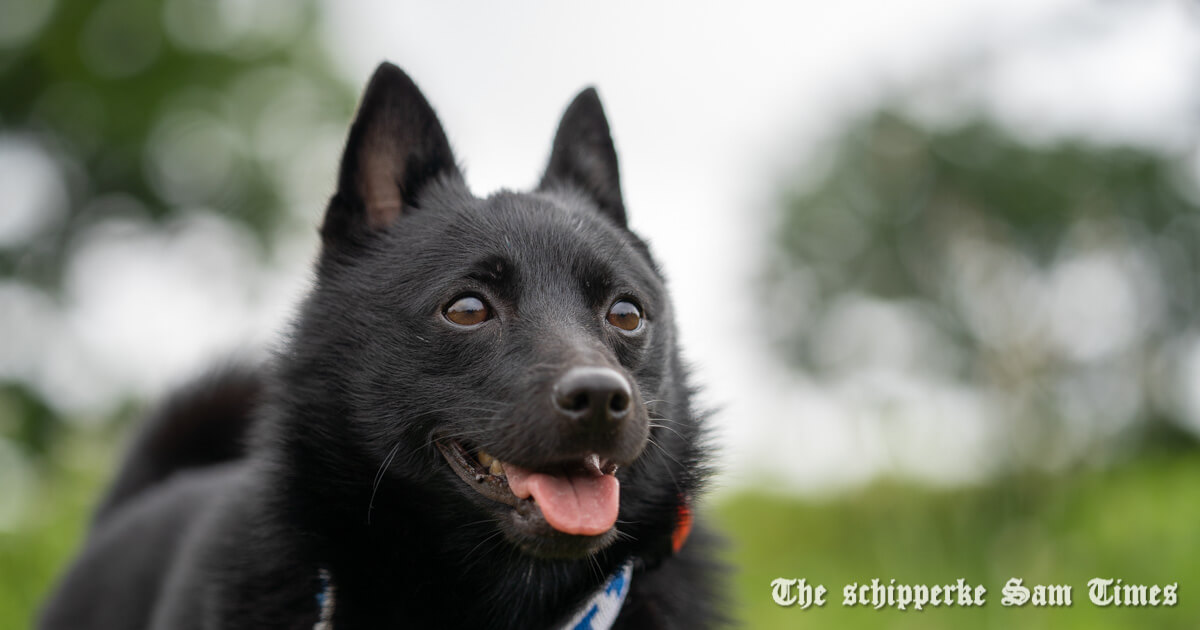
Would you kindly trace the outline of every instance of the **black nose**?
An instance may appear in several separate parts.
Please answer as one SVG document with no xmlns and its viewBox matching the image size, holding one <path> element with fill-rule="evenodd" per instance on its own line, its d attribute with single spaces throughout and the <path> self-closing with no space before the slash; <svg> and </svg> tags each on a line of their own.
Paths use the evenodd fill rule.
<svg viewBox="0 0 1200 630">
<path fill-rule="evenodd" d="M 596 367 L 575 367 L 568 370 L 554 386 L 553 401 L 560 414 L 572 420 L 582 421 L 597 425 L 617 423 L 627 415 L 631 406 L 632 389 L 626 378 L 612 368 Z"/>
</svg>

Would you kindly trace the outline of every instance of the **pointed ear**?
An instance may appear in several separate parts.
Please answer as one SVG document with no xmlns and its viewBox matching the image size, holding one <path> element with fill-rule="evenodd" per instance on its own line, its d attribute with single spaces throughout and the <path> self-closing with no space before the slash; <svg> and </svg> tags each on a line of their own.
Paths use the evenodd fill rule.
<svg viewBox="0 0 1200 630">
<path fill-rule="evenodd" d="M 366 88 L 350 131 L 342 159 L 337 192 L 330 204 L 322 228 L 322 235 L 327 242 L 386 227 L 403 214 L 414 208 L 422 190 L 436 179 L 445 177 L 462 179 L 444 132 L 433 110 L 411 79 L 400 68 L 384 62 L 378 67 Z"/>
<path fill-rule="evenodd" d="M 543 190 L 559 187 L 572 187 L 585 193 L 597 204 L 601 212 L 622 226 L 626 226 L 626 215 L 621 191 L 617 157 L 603 109 L 595 89 L 589 87 L 576 96 L 565 112 L 556 133 L 549 163 L 538 189 Z"/>
</svg>

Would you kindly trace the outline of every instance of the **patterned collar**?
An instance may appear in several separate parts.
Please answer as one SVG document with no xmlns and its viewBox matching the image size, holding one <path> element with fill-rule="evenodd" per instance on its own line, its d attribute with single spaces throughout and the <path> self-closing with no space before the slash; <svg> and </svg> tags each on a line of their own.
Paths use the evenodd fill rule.
<svg viewBox="0 0 1200 630">
<path fill-rule="evenodd" d="M 609 630 L 617 618 L 630 587 L 632 575 L 633 561 L 628 560 L 586 601 L 580 606 L 567 623 L 560 627 L 564 630 Z M 321 589 L 316 598 L 319 609 L 319 621 L 313 626 L 313 630 L 333 630 L 333 617 L 336 600 L 336 588 L 327 569 L 320 569 L 319 574 Z"/>
</svg>

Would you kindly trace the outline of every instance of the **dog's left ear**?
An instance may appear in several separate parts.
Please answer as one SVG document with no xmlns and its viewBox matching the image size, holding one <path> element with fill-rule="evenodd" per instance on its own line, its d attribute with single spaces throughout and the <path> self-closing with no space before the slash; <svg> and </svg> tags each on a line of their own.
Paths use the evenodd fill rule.
<svg viewBox="0 0 1200 630">
<path fill-rule="evenodd" d="M 621 226 L 626 226 L 626 215 L 621 191 L 617 157 L 606 118 L 596 90 L 589 87 L 576 96 L 565 112 L 556 133 L 548 166 L 538 189 L 543 190 L 566 186 L 575 188 L 587 194 L 597 205 L 600 211 Z"/>
<path fill-rule="evenodd" d="M 385 228 L 402 215 L 416 208 L 420 193 L 431 183 L 440 178 L 462 178 L 442 127 L 434 111 L 411 79 L 400 68 L 384 62 L 377 68 L 364 93 L 351 129 L 342 160 L 337 192 L 330 204 L 322 228 L 322 235 L 327 243 L 357 237 Z"/>
</svg>

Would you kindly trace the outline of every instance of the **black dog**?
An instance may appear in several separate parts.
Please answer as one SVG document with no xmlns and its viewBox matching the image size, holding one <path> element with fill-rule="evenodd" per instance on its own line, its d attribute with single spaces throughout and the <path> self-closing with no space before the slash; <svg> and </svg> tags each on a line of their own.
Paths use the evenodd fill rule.
<svg viewBox="0 0 1200 630">
<path fill-rule="evenodd" d="M 337 186 L 325 216 L 316 283 L 270 375 L 231 369 L 178 395 L 146 425 L 97 515 L 84 550 L 42 613 L 41 627 L 56 629 L 215 629 L 552 628 L 560 627 L 705 628 L 721 622 L 710 536 L 692 524 L 691 509 L 707 473 L 702 424 L 692 408 L 664 282 L 645 244 L 627 229 L 616 156 L 599 99 L 590 88 L 573 100 L 560 124 L 546 173 L 535 191 L 477 198 L 468 191 L 434 111 L 402 70 L 384 63 L 371 79 L 350 132 Z"/>
</svg>

